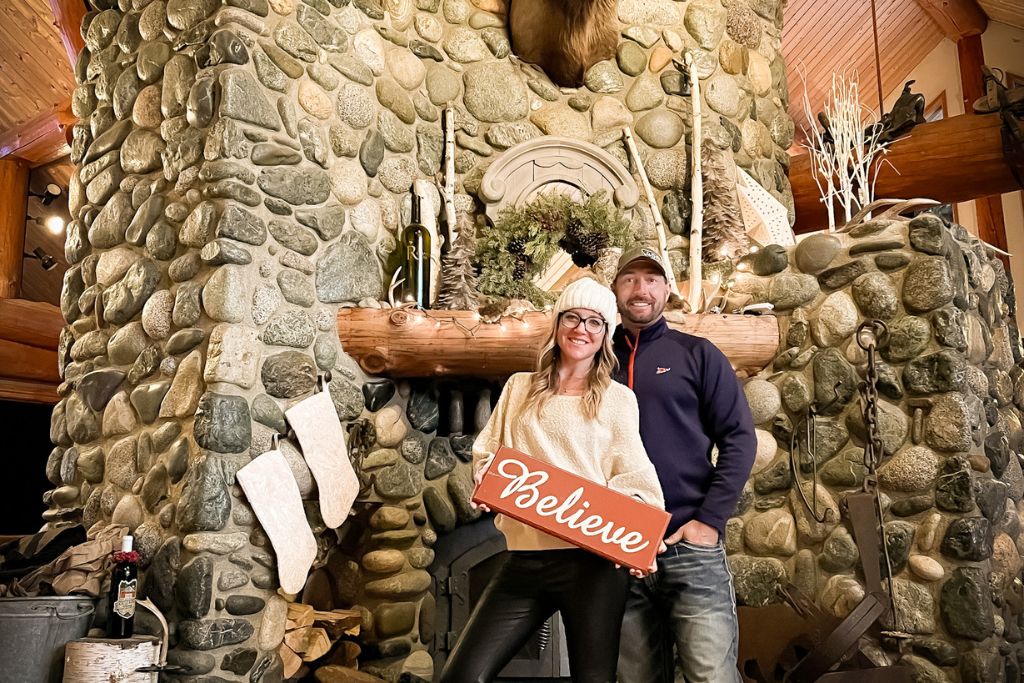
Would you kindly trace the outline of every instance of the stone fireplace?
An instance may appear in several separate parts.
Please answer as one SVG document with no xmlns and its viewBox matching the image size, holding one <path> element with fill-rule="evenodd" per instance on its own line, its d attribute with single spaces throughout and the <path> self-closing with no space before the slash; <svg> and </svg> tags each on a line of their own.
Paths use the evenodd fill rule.
<svg viewBox="0 0 1024 683">
<path fill-rule="evenodd" d="M 485 378 L 393 378 L 369 375 L 338 341 L 337 316 L 342 307 L 386 307 L 386 262 L 395 249 L 411 183 L 440 173 L 443 150 L 442 107 L 454 106 L 458 211 L 484 213 L 484 173 L 505 151 L 549 135 L 595 146 L 632 171 L 620 130 L 631 125 L 669 234 L 675 273 L 685 273 L 690 102 L 672 59 L 689 49 L 697 62 L 705 102 L 704 135 L 789 208 L 786 151 L 793 139 L 780 53 L 781 5 L 777 0 L 620 0 L 617 55 L 588 69 L 583 88 L 561 89 L 513 56 L 500 0 L 97 0 L 82 26 L 87 47 L 78 62 L 70 207 L 62 311 L 68 322 L 60 343 L 61 400 L 52 413 L 48 523 L 123 524 L 132 529 L 144 559 L 144 590 L 171 621 L 172 662 L 189 668 L 182 680 L 279 681 L 288 601 L 277 592 L 276 556 L 235 480 L 235 472 L 281 437 L 318 543 L 318 555 L 300 600 L 321 609 L 360 609 L 360 670 L 383 679 L 431 678 L 450 635 L 439 631 L 439 598 L 463 569 L 450 538 L 487 525 L 470 506 L 469 448 L 501 386 Z M 887 319 L 894 335 L 885 357 L 883 439 L 893 459 L 881 480 L 892 516 L 887 527 L 908 555 L 896 579 L 915 645 L 906 658 L 932 680 L 986 680 L 997 665 L 1015 671 L 1020 630 L 1019 502 L 1022 496 L 1019 352 L 1010 289 L 1003 267 L 961 231 L 927 219 L 865 222 L 843 237 L 753 255 L 735 289 L 776 305 L 784 341 L 772 366 L 745 386 L 759 428 L 759 460 L 727 538 L 740 601 L 755 606 L 777 600 L 776 586 L 791 580 L 828 610 L 841 615 L 862 592 L 846 527 L 813 523 L 791 491 L 788 435 L 811 402 L 827 403 L 824 386 L 841 382 L 844 400 L 819 421 L 820 502 L 840 509 L 843 492 L 859 484 L 857 421 L 852 389 L 864 364 L 849 336 L 860 316 Z M 351 516 L 337 531 L 324 528 L 313 485 L 283 413 L 330 372 L 330 389 L 363 489 Z M 654 238 L 650 209 L 640 201 L 631 222 L 640 239 Z M 321 680 L 348 680 L 339 656 L 314 663 Z M 557 622 L 545 649 L 557 647 Z"/>
</svg>

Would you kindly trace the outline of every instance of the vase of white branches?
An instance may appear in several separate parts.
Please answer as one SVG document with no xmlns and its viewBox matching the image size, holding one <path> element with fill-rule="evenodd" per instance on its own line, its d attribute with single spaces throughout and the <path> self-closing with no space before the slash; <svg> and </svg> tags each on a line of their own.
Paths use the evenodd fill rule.
<svg viewBox="0 0 1024 683">
<path fill-rule="evenodd" d="M 848 76 L 844 73 L 833 73 L 831 88 L 817 117 L 813 117 L 805 83 L 803 98 L 803 106 L 806 120 L 811 123 L 816 119 L 820 125 L 801 126 L 805 139 L 802 144 L 810 154 L 812 174 L 827 211 L 829 232 L 836 230 L 836 202 L 841 207 L 844 222 L 848 222 L 857 211 L 873 201 L 875 180 L 888 150 L 888 144 L 880 139 L 883 128 L 879 123 L 879 115 L 860 103 L 857 73 Z"/>
</svg>

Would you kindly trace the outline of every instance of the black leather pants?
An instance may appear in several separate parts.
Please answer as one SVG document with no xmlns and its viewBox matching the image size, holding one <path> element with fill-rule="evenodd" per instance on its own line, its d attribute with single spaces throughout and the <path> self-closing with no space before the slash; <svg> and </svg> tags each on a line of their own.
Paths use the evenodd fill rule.
<svg viewBox="0 0 1024 683">
<path fill-rule="evenodd" d="M 525 644 L 533 633 L 556 611 L 560 612 L 564 626 L 572 680 L 577 683 L 615 683 L 619 640 L 628 582 L 625 570 L 617 570 L 611 562 L 584 550 L 562 549 L 531 552 L 513 552 L 485 589 L 447 662 L 440 679 L 440 683 L 486 683 L 492 681 Z"/>
</svg>

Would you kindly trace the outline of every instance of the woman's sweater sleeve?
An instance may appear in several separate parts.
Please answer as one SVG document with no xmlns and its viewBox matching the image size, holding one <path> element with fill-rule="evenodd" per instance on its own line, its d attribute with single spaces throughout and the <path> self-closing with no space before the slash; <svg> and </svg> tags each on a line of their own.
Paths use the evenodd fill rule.
<svg viewBox="0 0 1024 683">
<path fill-rule="evenodd" d="M 507 427 L 505 422 L 509 416 L 509 406 L 518 375 L 513 375 L 506 384 L 493 411 L 484 429 L 480 431 L 474 442 L 472 451 L 474 476 L 482 468 L 487 466 L 504 439 Z"/>
<path fill-rule="evenodd" d="M 661 508 L 665 506 L 664 495 L 655 469 L 647 454 L 640 436 L 639 427 L 639 411 L 635 396 L 630 392 L 620 404 L 621 408 L 617 413 L 615 422 L 612 426 L 613 442 L 610 451 L 613 460 L 608 486 L 621 493 L 638 497 L 644 502 Z"/>
</svg>

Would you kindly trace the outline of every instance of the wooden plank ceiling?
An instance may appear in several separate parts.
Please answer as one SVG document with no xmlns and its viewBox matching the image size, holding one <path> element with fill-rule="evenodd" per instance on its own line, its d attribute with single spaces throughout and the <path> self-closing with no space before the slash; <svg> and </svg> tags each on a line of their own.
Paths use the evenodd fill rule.
<svg viewBox="0 0 1024 683">
<path fill-rule="evenodd" d="M 831 88 L 832 74 L 845 71 L 849 78 L 855 71 L 858 76 L 861 104 L 877 109 L 878 95 L 870 1 L 866 0 L 789 0 L 784 10 L 782 49 L 787 67 L 790 101 L 789 111 L 796 125 L 798 141 L 802 139 L 801 127 L 809 126 L 803 111 L 804 81 L 813 113 L 820 111 L 826 94 Z M 903 84 L 906 77 L 943 39 L 943 34 L 915 0 L 876 0 L 882 90 L 886 95 Z M 1020 0 L 1006 0 L 1006 4 L 1020 3 Z"/>
<path fill-rule="evenodd" d="M 74 77 L 58 31 L 53 24 L 53 16 L 47 0 L 5 0 L 0 3 L 0 116 L 0 131 L 7 131 L 23 124 L 41 113 L 52 111 L 67 102 L 75 86 Z"/>
<path fill-rule="evenodd" d="M 52 12 L 48 0 L 0 0 L 0 132 L 15 129 L 38 116 L 66 105 L 75 86 L 73 73 L 58 30 L 54 25 Z M 30 253 L 38 247 L 57 260 L 58 266 L 46 272 L 38 259 L 26 258 L 24 262 L 21 298 L 58 304 L 64 271 L 68 268 L 64 258 L 64 232 L 56 235 L 35 220 L 26 220 L 25 252 Z M 44 220 L 53 214 L 68 220 L 66 191 L 73 168 L 67 158 L 53 163 L 33 169 L 30 178 L 30 190 L 40 194 L 48 183 L 55 183 L 62 188 L 61 198 L 44 207 L 38 198 L 29 197 L 27 216 Z"/>
<path fill-rule="evenodd" d="M 1020 0 L 978 0 L 978 4 L 985 12 L 991 20 L 1001 22 L 1017 28 L 1024 29 L 1024 1 Z"/>
</svg>

